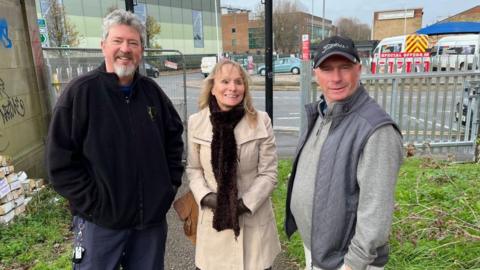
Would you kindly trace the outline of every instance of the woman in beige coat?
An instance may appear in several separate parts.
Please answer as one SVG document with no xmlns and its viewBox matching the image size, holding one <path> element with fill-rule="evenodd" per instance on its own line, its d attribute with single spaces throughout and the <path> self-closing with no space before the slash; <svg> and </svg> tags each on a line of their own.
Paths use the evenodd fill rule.
<svg viewBox="0 0 480 270">
<path fill-rule="evenodd" d="M 207 77 L 199 100 L 200 112 L 190 116 L 188 123 L 188 163 L 186 172 L 190 182 L 190 188 L 199 206 L 195 263 L 197 268 L 203 270 L 229 269 L 242 270 L 259 270 L 270 269 L 276 256 L 281 251 L 270 197 L 277 183 L 277 160 L 275 143 L 270 117 L 265 113 L 254 109 L 248 86 L 248 75 L 238 63 L 223 59 L 214 68 L 211 74 Z"/>
</svg>

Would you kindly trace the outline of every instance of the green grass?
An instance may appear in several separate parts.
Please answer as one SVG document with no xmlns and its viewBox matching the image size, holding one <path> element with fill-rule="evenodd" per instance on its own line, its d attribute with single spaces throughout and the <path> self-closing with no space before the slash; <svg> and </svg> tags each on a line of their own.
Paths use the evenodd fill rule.
<svg viewBox="0 0 480 270">
<path fill-rule="evenodd" d="M 0 269 L 34 269 L 38 270 L 55 269 L 67 269 L 71 268 L 70 259 L 67 255 L 67 251 L 70 247 L 69 233 L 70 215 L 65 202 L 49 188 L 45 188 L 37 194 L 27 206 L 26 214 L 15 217 L 14 222 L 9 225 L 0 225 Z"/>
<path fill-rule="evenodd" d="M 396 191 L 396 203 L 392 231 L 390 239 L 391 250 L 390 259 L 385 269 L 480 269 L 480 164 L 451 164 L 426 158 L 424 159 L 407 159 L 400 170 Z M 287 243 L 283 228 L 287 176 L 291 168 L 291 161 L 280 161 L 279 166 L 279 187 L 275 192 L 273 198 L 275 206 L 278 229 L 281 233 L 281 239 L 289 255 L 300 263 L 304 263 L 302 242 L 297 235 Z"/>
<path fill-rule="evenodd" d="M 287 254 L 289 258 L 304 266 L 305 263 L 304 258 L 303 243 L 298 233 L 296 231 L 289 240 L 288 240 L 284 230 L 285 212 L 285 205 L 288 181 L 288 177 L 290 173 L 291 167 L 291 160 L 279 160 L 278 169 L 278 186 L 275 190 L 273 194 L 272 199 L 274 205 L 275 215 L 277 226 L 280 235 L 280 239 L 283 247 L 287 250 Z"/>
</svg>

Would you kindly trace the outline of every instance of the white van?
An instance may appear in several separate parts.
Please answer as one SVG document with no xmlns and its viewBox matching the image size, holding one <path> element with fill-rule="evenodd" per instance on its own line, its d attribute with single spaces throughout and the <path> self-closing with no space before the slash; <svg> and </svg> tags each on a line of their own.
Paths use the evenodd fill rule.
<svg viewBox="0 0 480 270">
<path fill-rule="evenodd" d="M 206 77 L 210 74 L 214 67 L 217 62 L 217 57 L 215 56 L 210 56 L 206 57 L 202 57 L 201 62 L 201 73 Z"/>
<path fill-rule="evenodd" d="M 432 70 L 443 70 L 441 71 L 458 69 L 463 70 L 467 69 L 470 70 L 474 67 L 474 61 L 478 61 L 479 53 L 480 34 L 465 34 L 463 35 L 454 35 L 441 38 L 431 50 L 432 62 Z"/>
<path fill-rule="evenodd" d="M 390 37 L 382 39 L 377 45 L 373 52 L 372 65 L 372 73 L 386 73 L 401 72 L 402 68 L 408 72 L 410 72 L 413 67 L 430 60 L 428 59 L 429 53 L 425 51 L 428 47 L 428 39 L 427 35 L 413 34 L 403 35 Z M 402 66 L 406 64 L 406 69 Z M 384 70 L 387 66 L 388 70 Z"/>
<path fill-rule="evenodd" d="M 404 35 L 400 36 L 396 36 L 382 39 L 377 45 L 377 46 L 374 51 L 373 54 L 388 53 L 396 53 L 403 52 L 405 51 L 406 41 L 406 37 L 409 35 Z"/>
</svg>

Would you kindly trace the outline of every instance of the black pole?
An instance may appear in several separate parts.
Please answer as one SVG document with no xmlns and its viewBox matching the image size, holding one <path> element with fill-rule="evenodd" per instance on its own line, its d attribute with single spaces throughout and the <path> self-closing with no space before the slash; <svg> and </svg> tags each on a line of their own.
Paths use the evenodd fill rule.
<svg viewBox="0 0 480 270">
<path fill-rule="evenodd" d="M 134 13 L 134 5 L 133 0 L 125 0 L 125 6 L 126 10 L 131 12 Z"/>
<path fill-rule="evenodd" d="M 265 79 L 265 87 L 266 111 L 270 117 L 273 125 L 273 78 L 272 65 L 273 53 L 272 46 L 273 40 L 272 35 L 273 37 L 272 18 L 272 0 L 265 0 L 265 61 L 266 74 Z"/>
</svg>

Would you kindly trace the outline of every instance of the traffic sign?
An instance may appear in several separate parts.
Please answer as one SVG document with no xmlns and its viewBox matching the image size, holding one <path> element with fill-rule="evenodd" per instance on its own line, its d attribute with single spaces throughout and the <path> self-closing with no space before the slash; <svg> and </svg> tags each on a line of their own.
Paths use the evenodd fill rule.
<svg viewBox="0 0 480 270">
<path fill-rule="evenodd" d="M 46 20 L 42 18 L 38 19 L 37 18 L 37 23 L 40 29 L 41 28 L 46 28 Z"/>
<path fill-rule="evenodd" d="M 47 39 L 47 38 L 45 34 L 41 33 L 40 36 L 40 40 L 43 45 L 46 41 Z"/>
<path fill-rule="evenodd" d="M 37 19 L 37 24 L 39 28 L 40 40 L 42 47 L 48 47 L 48 31 L 46 21 L 44 18 L 41 18 Z"/>
<path fill-rule="evenodd" d="M 42 47 L 49 47 L 48 42 L 49 44 L 48 39 L 48 35 L 45 33 L 40 33 L 40 40 Z"/>
</svg>

